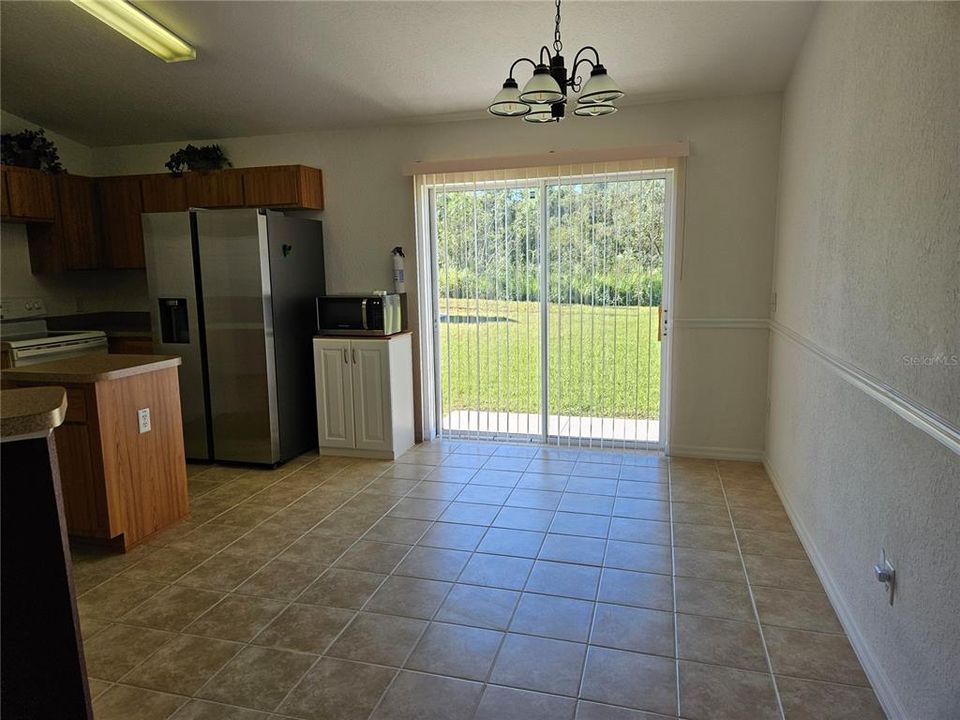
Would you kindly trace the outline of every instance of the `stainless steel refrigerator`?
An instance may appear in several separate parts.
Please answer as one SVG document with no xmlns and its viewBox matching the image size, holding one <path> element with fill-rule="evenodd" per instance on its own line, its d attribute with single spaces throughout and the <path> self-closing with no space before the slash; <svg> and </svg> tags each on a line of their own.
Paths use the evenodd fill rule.
<svg viewBox="0 0 960 720">
<path fill-rule="evenodd" d="M 322 225 L 318 220 L 287 216 L 272 210 L 245 209 L 241 210 L 199 210 L 186 213 L 152 213 L 142 215 L 154 352 L 181 356 L 180 383 L 185 446 L 188 459 L 275 465 L 317 446 L 315 394 L 311 343 L 315 331 L 315 297 L 325 294 Z"/>
</svg>

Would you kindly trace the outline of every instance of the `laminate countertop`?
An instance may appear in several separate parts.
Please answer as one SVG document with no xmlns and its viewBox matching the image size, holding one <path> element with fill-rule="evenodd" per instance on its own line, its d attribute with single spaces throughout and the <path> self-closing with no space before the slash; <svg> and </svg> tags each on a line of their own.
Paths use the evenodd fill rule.
<svg viewBox="0 0 960 720">
<path fill-rule="evenodd" d="M 66 390 L 61 387 L 36 387 L 38 388 L 7 389 L 0 392 L 0 437 L 6 440 L 51 430 L 63 423 L 66 413 L 67 403 Z"/>
<path fill-rule="evenodd" d="M 15 368 L 5 369 L 2 374 L 4 380 L 35 383 L 40 382 L 53 384 L 62 383 L 91 383 L 119 379 L 178 366 L 182 362 L 180 356 L 126 354 L 89 353 L 83 355 Z"/>
</svg>

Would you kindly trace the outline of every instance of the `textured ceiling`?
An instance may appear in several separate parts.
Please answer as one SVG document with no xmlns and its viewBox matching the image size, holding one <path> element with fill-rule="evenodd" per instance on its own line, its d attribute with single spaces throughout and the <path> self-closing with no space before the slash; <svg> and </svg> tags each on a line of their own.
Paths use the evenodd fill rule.
<svg viewBox="0 0 960 720">
<path fill-rule="evenodd" d="M 136 4 L 198 48 L 197 61 L 166 65 L 68 2 L 6 2 L 0 3 L 0 98 L 3 108 L 92 146 L 247 135 L 479 115 L 500 86 L 512 60 L 552 41 L 554 8 L 551 2 L 144 2 Z M 694 2 L 567 2 L 563 7 L 563 37 L 569 57 L 584 43 L 596 46 L 607 69 L 628 94 L 623 103 L 780 91 L 784 87 L 815 7 L 812 3 Z"/>
</svg>

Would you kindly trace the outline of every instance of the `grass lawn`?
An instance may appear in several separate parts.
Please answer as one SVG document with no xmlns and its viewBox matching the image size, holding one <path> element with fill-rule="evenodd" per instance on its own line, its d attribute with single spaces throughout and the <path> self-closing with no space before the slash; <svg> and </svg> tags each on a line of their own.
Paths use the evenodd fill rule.
<svg viewBox="0 0 960 720">
<path fill-rule="evenodd" d="M 550 304 L 548 314 L 549 344 L 548 382 L 550 413 L 563 415 L 652 419 L 659 417 L 660 371 L 660 346 L 657 340 L 657 307 L 599 307 Z M 539 413 L 541 408 L 539 335 L 541 319 L 538 302 L 440 299 L 441 380 L 445 411 L 474 409 L 505 412 Z"/>
</svg>

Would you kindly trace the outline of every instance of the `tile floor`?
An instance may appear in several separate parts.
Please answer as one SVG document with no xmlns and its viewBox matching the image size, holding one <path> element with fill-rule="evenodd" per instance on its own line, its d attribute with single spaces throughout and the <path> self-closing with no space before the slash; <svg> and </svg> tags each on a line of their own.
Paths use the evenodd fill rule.
<svg viewBox="0 0 960 720">
<path fill-rule="evenodd" d="M 78 549 L 74 563 L 89 675 L 97 720 L 264 720 L 272 717 L 305 720 L 656 720 L 870 719 L 885 717 L 761 465 L 720 461 L 666 460 L 650 454 L 445 442 L 418 447 L 397 463 L 304 456 L 275 471 L 196 465 L 191 470 L 192 518 L 124 556 Z"/>
</svg>

